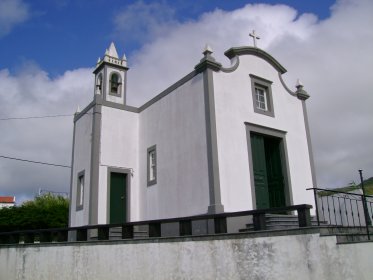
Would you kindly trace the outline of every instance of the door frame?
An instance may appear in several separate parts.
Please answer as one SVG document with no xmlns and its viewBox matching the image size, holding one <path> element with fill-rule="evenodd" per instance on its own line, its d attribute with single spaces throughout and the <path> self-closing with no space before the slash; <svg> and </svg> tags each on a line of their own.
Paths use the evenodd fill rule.
<svg viewBox="0 0 373 280">
<path fill-rule="evenodd" d="M 131 184 L 131 179 L 132 169 L 115 167 L 107 167 L 107 198 L 106 213 L 107 211 L 106 218 L 106 222 L 109 223 L 110 221 L 110 202 L 111 182 L 111 173 L 117 173 L 126 174 L 126 194 L 125 192 L 126 200 L 126 213 L 125 222 L 129 222 L 130 220 L 130 204 Z"/>
<path fill-rule="evenodd" d="M 287 148 L 286 137 L 287 132 L 280 130 L 267 127 L 247 122 L 245 122 L 246 133 L 249 162 L 250 173 L 251 189 L 252 201 L 253 209 L 257 209 L 256 202 L 256 197 L 254 177 L 253 175 L 254 173 L 252 156 L 251 141 L 250 135 L 252 132 L 266 136 L 279 138 L 281 139 L 280 148 L 280 155 L 284 162 L 282 162 L 282 170 L 284 178 L 284 182 L 285 202 L 286 206 L 293 205 L 293 197 L 292 190 L 289 164 Z"/>
</svg>

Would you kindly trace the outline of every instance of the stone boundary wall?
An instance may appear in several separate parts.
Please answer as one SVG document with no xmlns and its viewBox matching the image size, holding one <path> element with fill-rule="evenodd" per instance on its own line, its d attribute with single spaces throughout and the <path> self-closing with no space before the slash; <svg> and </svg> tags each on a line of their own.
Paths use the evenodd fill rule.
<svg viewBox="0 0 373 280">
<path fill-rule="evenodd" d="M 318 233 L 298 234 L 293 235 L 261 237 L 254 237 L 249 234 L 243 234 L 178 238 L 164 238 L 143 240 L 53 244 L 43 244 L 8 246 L 0 246 L 0 279 L 36 279 L 40 280 L 59 279 L 157 279 L 161 280 L 172 279 L 255 279 L 266 280 L 273 279 L 280 280 L 303 279 L 354 279 L 365 280 L 372 279 L 373 242 L 344 244 L 336 245 L 336 236 L 322 236 Z"/>
</svg>

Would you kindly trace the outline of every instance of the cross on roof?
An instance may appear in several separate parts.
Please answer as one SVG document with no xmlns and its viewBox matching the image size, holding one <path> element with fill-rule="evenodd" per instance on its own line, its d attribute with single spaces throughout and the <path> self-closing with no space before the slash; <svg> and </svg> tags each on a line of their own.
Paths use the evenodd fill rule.
<svg viewBox="0 0 373 280">
<path fill-rule="evenodd" d="M 255 34 L 255 30 L 253 30 L 252 33 L 249 34 L 249 36 L 253 38 L 254 46 L 255 47 L 257 47 L 256 42 L 256 40 L 258 40 L 261 38 L 259 36 Z"/>
</svg>

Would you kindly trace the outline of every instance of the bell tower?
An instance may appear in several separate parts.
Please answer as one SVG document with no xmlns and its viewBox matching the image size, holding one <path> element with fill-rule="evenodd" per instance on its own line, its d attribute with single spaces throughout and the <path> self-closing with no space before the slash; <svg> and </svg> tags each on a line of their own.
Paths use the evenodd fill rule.
<svg viewBox="0 0 373 280">
<path fill-rule="evenodd" d="M 128 70 L 126 57 L 124 54 L 122 58 L 119 58 L 117 51 L 113 42 L 112 42 L 109 47 L 106 51 L 103 58 L 99 58 L 97 62 L 95 70 L 93 72 L 95 75 L 95 83 L 94 92 L 95 98 L 99 96 L 104 101 L 117 104 L 126 105 L 126 92 L 127 72 Z"/>
</svg>

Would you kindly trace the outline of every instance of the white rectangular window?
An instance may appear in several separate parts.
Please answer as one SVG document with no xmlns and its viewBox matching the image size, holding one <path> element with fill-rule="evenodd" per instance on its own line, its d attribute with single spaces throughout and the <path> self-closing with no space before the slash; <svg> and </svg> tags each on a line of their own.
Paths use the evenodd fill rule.
<svg viewBox="0 0 373 280">
<path fill-rule="evenodd" d="M 261 110 L 267 111 L 268 110 L 267 99 L 267 94 L 265 89 L 263 88 L 261 88 L 255 87 L 256 105 L 257 108 Z"/>
<path fill-rule="evenodd" d="M 149 154 L 150 174 L 149 178 L 150 180 L 154 180 L 155 178 L 156 165 L 155 156 L 155 151 L 151 151 Z"/>
<path fill-rule="evenodd" d="M 147 180 L 148 186 L 156 184 L 157 180 L 157 160 L 156 147 L 155 145 L 147 149 Z"/>
<path fill-rule="evenodd" d="M 253 106 L 254 112 L 272 117 L 275 117 L 274 112 L 274 106 L 272 96 L 272 92 L 271 88 L 272 82 L 260 77 L 253 74 L 249 74 L 251 81 L 252 94 Z"/>
<path fill-rule="evenodd" d="M 78 173 L 77 191 L 76 209 L 76 210 L 80 210 L 83 209 L 84 197 L 84 183 L 85 185 L 84 171 L 82 171 Z"/>
</svg>

